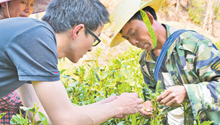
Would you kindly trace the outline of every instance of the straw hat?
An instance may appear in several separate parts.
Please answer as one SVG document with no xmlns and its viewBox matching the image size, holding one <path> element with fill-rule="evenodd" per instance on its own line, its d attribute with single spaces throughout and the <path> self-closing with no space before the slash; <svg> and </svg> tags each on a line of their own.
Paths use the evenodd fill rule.
<svg viewBox="0 0 220 125">
<path fill-rule="evenodd" d="M 114 21 L 115 23 L 115 27 L 114 32 L 115 34 L 110 44 L 110 47 L 113 47 L 118 45 L 124 41 L 126 40 L 121 36 L 121 33 L 119 33 L 124 26 L 135 14 L 135 13 L 144 8 L 148 6 L 152 7 L 155 11 L 156 12 L 158 11 L 165 1 L 166 0 L 121 0 L 119 4 L 115 7 L 113 14 Z"/>
<path fill-rule="evenodd" d="M 48 4 L 51 0 L 35 0 L 35 2 L 33 12 L 32 14 L 41 13 L 39 12 L 44 12 L 45 11 Z M 0 0 L 0 4 L 1 3 L 7 2 L 12 0 Z"/>
</svg>

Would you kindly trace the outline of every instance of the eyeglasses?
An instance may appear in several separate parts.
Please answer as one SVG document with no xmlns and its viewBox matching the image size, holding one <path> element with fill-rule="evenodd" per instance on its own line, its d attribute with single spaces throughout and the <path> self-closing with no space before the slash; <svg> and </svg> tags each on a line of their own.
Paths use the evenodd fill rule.
<svg viewBox="0 0 220 125">
<path fill-rule="evenodd" d="M 92 46 L 97 46 L 101 41 L 89 28 L 85 27 L 88 32 L 93 36 L 95 37 L 95 38 L 94 42 Z"/>
</svg>

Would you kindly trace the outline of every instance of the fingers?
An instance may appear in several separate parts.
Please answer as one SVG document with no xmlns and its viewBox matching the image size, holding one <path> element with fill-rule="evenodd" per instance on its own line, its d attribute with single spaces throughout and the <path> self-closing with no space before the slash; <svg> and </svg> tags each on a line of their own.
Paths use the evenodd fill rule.
<svg viewBox="0 0 220 125">
<path fill-rule="evenodd" d="M 157 97 L 156 101 L 159 102 L 163 99 L 169 95 L 170 91 L 166 90 L 168 91 L 166 91 L 159 96 Z"/>
<path fill-rule="evenodd" d="M 152 115 L 152 111 L 154 110 L 150 109 L 142 108 L 138 110 L 144 115 Z"/>
<path fill-rule="evenodd" d="M 131 108 L 131 109 L 127 111 L 128 112 L 124 114 L 134 114 L 138 113 L 139 109 L 141 109 L 143 106 L 143 104 L 138 104 L 133 108 Z"/>
<path fill-rule="evenodd" d="M 150 100 L 147 101 L 143 103 L 143 104 L 145 108 L 152 108 L 152 104 Z"/>
<path fill-rule="evenodd" d="M 160 99 L 162 100 L 158 102 L 161 104 L 164 104 L 166 106 L 170 106 L 174 101 L 172 100 L 176 97 L 172 95 L 174 94 L 169 94 L 168 96 L 162 99 Z"/>
<path fill-rule="evenodd" d="M 156 102 L 157 100 L 160 104 L 164 104 L 166 106 L 179 106 L 184 100 L 187 96 L 187 94 L 186 90 L 184 86 L 173 86 L 175 87 L 171 87 L 168 89 L 163 93 L 159 96 L 157 97 Z"/>
<path fill-rule="evenodd" d="M 151 101 L 145 101 L 147 102 L 143 103 L 143 106 L 140 110 L 139 108 L 140 113 L 144 118 L 149 119 L 151 118 L 153 114 L 152 113 L 153 111 Z"/>
<path fill-rule="evenodd" d="M 168 107 L 170 106 L 171 107 L 179 106 L 182 102 L 181 102 L 177 99 L 175 98 L 171 100 L 164 105 Z"/>
<path fill-rule="evenodd" d="M 137 101 L 138 104 L 142 104 L 143 103 L 143 99 L 139 98 Z"/>
<path fill-rule="evenodd" d="M 139 104 L 135 107 L 138 109 L 141 109 L 143 106 L 143 104 Z"/>
<path fill-rule="evenodd" d="M 120 107 L 124 108 L 123 109 L 123 113 L 121 114 L 135 114 L 137 113 L 139 109 L 143 107 L 143 99 L 139 98 L 138 99 L 138 94 L 136 93 L 123 93 L 115 100 L 119 100 L 117 101 L 120 102 Z"/>
<path fill-rule="evenodd" d="M 150 119 L 152 117 L 152 113 L 148 115 L 144 114 L 141 112 L 140 111 L 140 115 L 144 117 L 146 119 Z"/>
<path fill-rule="evenodd" d="M 153 114 L 152 115 L 152 110 L 150 109 L 145 109 L 143 108 L 139 110 L 141 115 L 145 118 L 148 119 L 150 119 Z"/>
</svg>

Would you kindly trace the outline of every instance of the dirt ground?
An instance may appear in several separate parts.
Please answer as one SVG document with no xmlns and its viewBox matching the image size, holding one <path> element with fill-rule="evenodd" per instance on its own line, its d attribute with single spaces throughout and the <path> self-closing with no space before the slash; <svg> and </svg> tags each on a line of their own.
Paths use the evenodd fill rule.
<svg viewBox="0 0 220 125">
<path fill-rule="evenodd" d="M 183 10 L 176 11 L 176 8 L 171 6 L 168 10 L 168 13 L 165 13 L 161 11 L 160 10 L 157 14 L 158 18 L 158 22 L 167 24 L 176 28 L 177 29 L 189 29 L 197 31 L 199 33 L 204 35 L 208 37 L 214 42 L 220 42 L 220 22 L 214 22 L 214 27 L 215 27 L 214 31 L 214 36 L 212 36 L 208 33 L 206 32 L 200 27 L 190 21 L 189 17 L 185 11 Z M 94 57 L 94 53 L 95 53 L 97 48 L 101 48 L 102 50 L 102 52 L 99 58 L 99 64 L 101 65 L 105 65 L 111 57 L 117 57 L 117 55 L 122 53 L 127 50 L 131 46 L 127 41 L 114 48 L 110 48 L 110 46 L 109 45 L 113 35 L 114 35 L 114 31 L 112 27 L 110 27 L 102 32 L 101 38 L 103 41 L 102 43 L 93 49 L 93 52 L 89 53 L 86 55 L 85 55 L 83 59 L 81 59 L 77 65 L 81 65 L 81 63 L 85 60 L 90 60 L 95 59 Z M 120 0 L 100 0 L 107 8 L 111 15 L 112 11 L 113 13 L 114 8 Z M 136 49 L 135 47 L 132 49 Z"/>
</svg>

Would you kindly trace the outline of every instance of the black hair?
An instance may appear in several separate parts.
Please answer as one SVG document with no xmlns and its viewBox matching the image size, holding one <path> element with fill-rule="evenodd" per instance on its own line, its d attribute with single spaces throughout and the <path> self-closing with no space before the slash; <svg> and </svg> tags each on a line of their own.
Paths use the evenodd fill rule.
<svg viewBox="0 0 220 125">
<path fill-rule="evenodd" d="M 103 4 L 98 0 L 52 0 L 49 4 L 47 8 L 46 13 L 43 17 L 42 20 L 48 22 L 53 28 L 55 32 L 59 33 L 64 32 L 79 24 L 83 24 L 90 29 L 94 31 L 95 31 L 99 28 L 98 27 L 110 21 L 109 18 L 109 14 L 107 10 Z"/>
<path fill-rule="evenodd" d="M 157 16 L 155 11 L 152 7 L 148 6 L 144 8 L 141 10 L 145 10 L 143 11 L 148 12 L 153 16 L 154 20 L 157 20 Z M 139 10 L 129 21 L 133 20 L 134 19 L 142 20 L 142 18 Z"/>
</svg>

